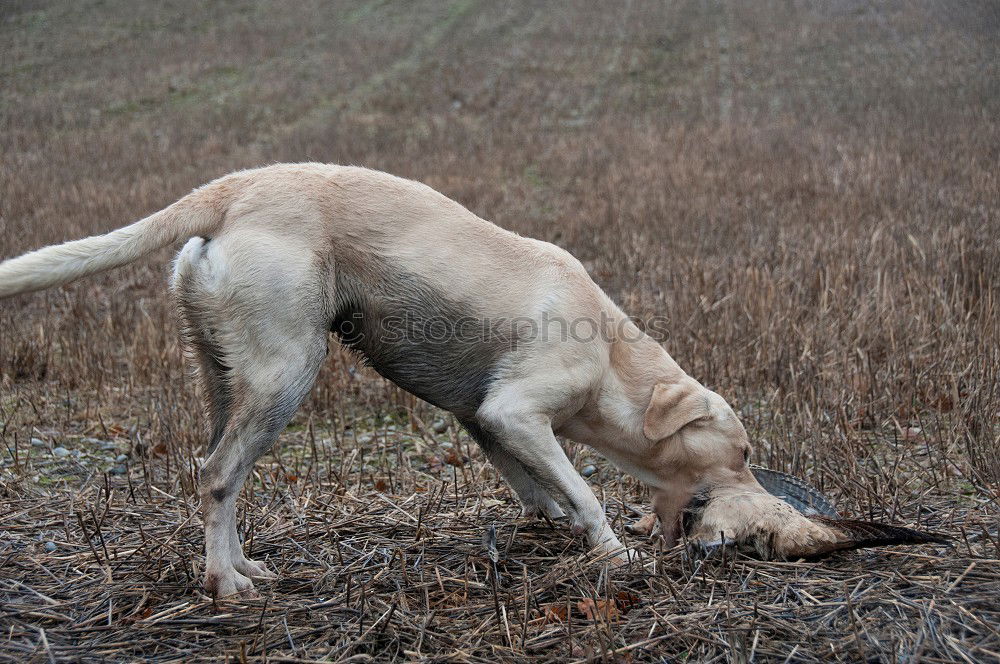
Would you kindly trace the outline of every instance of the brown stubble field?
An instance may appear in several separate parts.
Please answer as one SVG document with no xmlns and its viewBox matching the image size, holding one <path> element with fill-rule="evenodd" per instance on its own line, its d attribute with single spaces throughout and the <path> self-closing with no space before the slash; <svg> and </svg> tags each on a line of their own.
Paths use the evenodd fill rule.
<svg viewBox="0 0 1000 664">
<path fill-rule="evenodd" d="M 634 317 L 669 316 L 668 350 L 694 376 L 728 398 L 743 416 L 761 464 L 807 477 L 849 513 L 948 532 L 956 546 L 849 553 L 818 562 L 765 563 L 735 555 L 703 561 L 641 541 L 642 562 L 611 572 L 561 526 L 523 520 L 508 489 L 447 417 L 380 380 L 348 354 L 334 350 L 310 398 L 244 490 L 241 512 L 248 547 L 282 575 L 255 599 L 214 603 L 200 593 L 201 536 L 194 482 L 205 443 L 203 417 L 177 343 L 177 319 L 165 286 L 170 253 L 56 290 L 0 302 L 0 661 L 132 660 L 334 661 L 649 661 L 994 661 L 999 658 L 1000 314 L 1000 11 L 993 2 L 573 2 L 426 2 L 6 2 L 0 10 L 0 257 L 125 225 L 227 171 L 281 161 L 313 160 L 364 165 L 424 181 L 505 228 L 558 243 L 580 258 L 598 282 Z M 620 529 L 645 502 L 644 489 L 584 449 L 568 446 Z"/>
</svg>

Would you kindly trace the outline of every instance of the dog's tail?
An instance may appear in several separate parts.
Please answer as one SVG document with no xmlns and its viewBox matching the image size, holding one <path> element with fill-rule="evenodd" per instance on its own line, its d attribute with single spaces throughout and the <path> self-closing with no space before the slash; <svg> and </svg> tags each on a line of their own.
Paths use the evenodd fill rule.
<svg viewBox="0 0 1000 664">
<path fill-rule="evenodd" d="M 238 177 L 227 176 L 201 187 L 164 209 L 134 223 L 106 234 L 49 246 L 0 263 L 0 298 L 57 286 L 84 276 L 127 264 L 160 248 L 197 235 L 209 237 L 220 227 L 237 191 Z"/>
</svg>

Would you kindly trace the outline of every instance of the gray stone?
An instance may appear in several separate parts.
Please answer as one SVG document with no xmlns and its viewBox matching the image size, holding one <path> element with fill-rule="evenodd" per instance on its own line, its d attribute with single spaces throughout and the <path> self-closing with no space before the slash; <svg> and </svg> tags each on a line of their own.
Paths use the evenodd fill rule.
<svg viewBox="0 0 1000 664">
<path fill-rule="evenodd" d="M 128 460 L 128 455 L 124 454 L 120 454 L 115 458 L 115 462 L 118 463 L 123 463 Z"/>
<path fill-rule="evenodd" d="M 58 446 L 52 450 L 52 454 L 56 457 L 61 458 L 68 456 L 71 454 L 69 450 L 62 446 Z"/>
<path fill-rule="evenodd" d="M 438 419 L 433 422 L 432 427 L 433 432 L 436 433 L 441 434 L 447 431 L 448 427 L 448 423 L 442 419 Z"/>
<path fill-rule="evenodd" d="M 596 474 L 598 470 L 596 466 L 592 464 L 588 464 L 582 468 L 581 473 L 582 477 L 588 478 Z"/>
<path fill-rule="evenodd" d="M 44 547 L 47 552 L 52 552 L 56 550 L 57 546 L 53 541 L 49 541 L 45 542 Z"/>
<path fill-rule="evenodd" d="M 108 450 L 113 449 L 117 447 L 116 443 L 95 438 L 91 437 L 86 437 L 81 439 L 81 442 L 92 445 L 97 445 L 102 450 Z"/>
<path fill-rule="evenodd" d="M 37 438 L 31 438 L 31 445 L 35 446 L 40 447 L 46 446 L 46 442 L 41 439 Z"/>
<path fill-rule="evenodd" d="M 127 474 L 127 468 L 122 465 L 117 465 L 110 470 L 111 474 L 116 475 L 123 475 Z"/>
</svg>

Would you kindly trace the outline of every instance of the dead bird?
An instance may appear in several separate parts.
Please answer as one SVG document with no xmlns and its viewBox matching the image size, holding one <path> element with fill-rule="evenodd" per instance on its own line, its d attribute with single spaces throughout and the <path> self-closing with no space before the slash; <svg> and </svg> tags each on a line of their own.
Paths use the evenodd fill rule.
<svg viewBox="0 0 1000 664">
<path fill-rule="evenodd" d="M 728 486 L 698 491 L 685 509 L 682 517 L 684 532 L 698 550 L 709 551 L 728 544 L 765 559 L 816 558 L 836 551 L 894 545 L 949 544 L 947 536 L 899 526 L 841 518 L 831 501 L 814 488 L 796 477 L 764 468 L 753 466 L 751 470 L 764 491 Z"/>
</svg>

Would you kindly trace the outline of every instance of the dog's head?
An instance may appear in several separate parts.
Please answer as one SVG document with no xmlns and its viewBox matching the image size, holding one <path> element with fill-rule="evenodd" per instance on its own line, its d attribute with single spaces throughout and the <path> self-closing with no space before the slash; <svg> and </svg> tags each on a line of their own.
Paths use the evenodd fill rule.
<svg viewBox="0 0 1000 664">
<path fill-rule="evenodd" d="M 653 502 L 667 545 L 673 545 L 683 529 L 693 541 L 707 547 L 730 544 L 748 548 L 765 558 L 792 558 L 817 556 L 839 550 L 895 544 L 947 543 L 945 536 L 892 525 L 841 519 L 826 497 L 802 481 L 786 474 L 749 466 L 752 452 L 745 429 L 725 400 L 687 376 L 679 382 L 655 385 L 644 419 L 644 434 L 653 444 L 653 470 L 662 481 L 653 493 Z"/>
<path fill-rule="evenodd" d="M 664 537 L 671 545 L 680 534 L 682 512 L 696 493 L 713 492 L 724 490 L 766 494 L 765 489 L 757 482 L 749 466 L 752 450 L 746 431 L 733 410 L 722 397 L 706 388 L 687 375 L 679 381 L 655 384 L 643 419 L 643 433 L 652 444 L 652 470 L 664 483 L 654 490 L 654 507 L 660 519 Z"/>
</svg>

